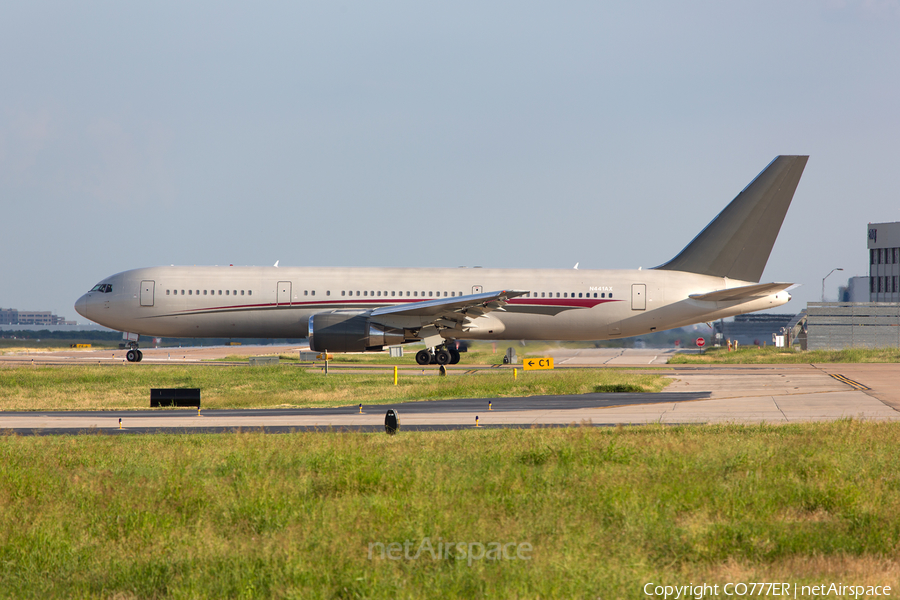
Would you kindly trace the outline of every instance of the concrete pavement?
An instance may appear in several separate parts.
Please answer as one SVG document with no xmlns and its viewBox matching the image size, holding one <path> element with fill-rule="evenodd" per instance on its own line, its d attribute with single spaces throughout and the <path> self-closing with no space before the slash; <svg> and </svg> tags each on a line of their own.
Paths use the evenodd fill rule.
<svg viewBox="0 0 900 600">
<path fill-rule="evenodd" d="M 559 358 L 578 364 L 604 366 L 642 365 L 674 379 L 663 394 L 598 394 L 494 399 L 493 410 L 487 411 L 487 399 L 470 399 L 367 406 L 361 416 L 355 406 L 323 409 L 276 409 L 269 411 L 218 411 L 172 410 L 81 413 L 0 413 L 0 429 L 31 430 L 118 430 L 118 417 L 122 417 L 126 429 L 184 430 L 202 428 L 379 428 L 388 407 L 400 411 L 403 426 L 466 428 L 474 426 L 477 415 L 481 426 L 533 426 L 589 423 L 596 425 L 666 423 L 784 423 L 852 418 L 891 421 L 900 420 L 900 365 L 886 364 L 776 365 L 653 365 L 657 351 L 624 351 L 615 348 L 558 353 Z"/>
</svg>

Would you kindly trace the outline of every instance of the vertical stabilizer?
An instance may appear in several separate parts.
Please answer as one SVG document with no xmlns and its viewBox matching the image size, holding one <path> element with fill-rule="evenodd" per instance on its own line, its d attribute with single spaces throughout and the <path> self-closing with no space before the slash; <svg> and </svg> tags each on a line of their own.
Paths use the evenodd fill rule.
<svg viewBox="0 0 900 600">
<path fill-rule="evenodd" d="M 656 269 L 682 271 L 746 281 L 759 282 L 809 156 L 778 156 L 689 244 L 674 258 Z"/>
</svg>

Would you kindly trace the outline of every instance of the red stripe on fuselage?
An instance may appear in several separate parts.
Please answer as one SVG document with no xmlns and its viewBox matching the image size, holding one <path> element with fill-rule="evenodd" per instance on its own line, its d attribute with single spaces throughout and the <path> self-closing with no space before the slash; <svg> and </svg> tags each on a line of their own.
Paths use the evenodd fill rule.
<svg viewBox="0 0 900 600">
<path fill-rule="evenodd" d="M 421 299 L 417 298 L 403 299 L 393 299 L 386 301 L 369 299 L 340 299 L 309 302 L 276 303 L 241 305 L 206 307 L 190 309 L 179 311 L 175 314 L 195 314 L 209 312 L 230 311 L 256 309 L 289 308 L 321 308 L 326 309 L 330 306 L 339 305 L 356 305 L 362 308 L 373 308 L 403 304 L 411 304 L 442 299 L 438 298 Z M 590 308 L 605 303 L 622 301 L 618 299 L 567 298 L 515 298 L 508 301 L 510 305 L 529 306 L 541 306 L 579 308 Z"/>
</svg>

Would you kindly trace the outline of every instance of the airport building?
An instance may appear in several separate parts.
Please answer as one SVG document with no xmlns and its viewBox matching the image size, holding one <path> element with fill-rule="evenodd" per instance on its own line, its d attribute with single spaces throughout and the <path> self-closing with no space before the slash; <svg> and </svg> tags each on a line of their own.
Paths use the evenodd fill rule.
<svg viewBox="0 0 900 600">
<path fill-rule="evenodd" d="M 840 286 L 838 289 L 838 302 L 871 302 L 869 287 L 869 276 L 855 276 L 849 278 L 846 286 Z"/>
<path fill-rule="evenodd" d="M 49 311 L 22 311 L 12 308 L 0 309 L 0 326 L 5 325 L 44 325 L 48 326 L 63 325 L 72 325 L 77 324 L 73 321 L 66 321 L 64 317 L 57 316 Z"/>
<path fill-rule="evenodd" d="M 868 224 L 867 239 L 869 254 L 869 302 L 900 302 L 900 221 L 890 223 L 872 223 Z"/>
<path fill-rule="evenodd" d="M 780 335 L 795 322 L 797 315 L 786 314 L 750 313 L 735 316 L 733 320 L 720 320 L 713 323 L 715 342 L 721 345 L 727 340 L 736 341 L 741 345 L 746 346 L 752 345 L 756 346 L 773 345 L 773 335 Z"/>
<path fill-rule="evenodd" d="M 839 302 L 808 303 L 808 349 L 839 349 L 855 347 L 873 348 L 886 347 L 900 347 L 900 222 L 885 223 L 870 223 L 867 227 L 867 244 L 869 255 L 869 277 L 851 277 L 846 287 L 839 288 Z"/>
</svg>

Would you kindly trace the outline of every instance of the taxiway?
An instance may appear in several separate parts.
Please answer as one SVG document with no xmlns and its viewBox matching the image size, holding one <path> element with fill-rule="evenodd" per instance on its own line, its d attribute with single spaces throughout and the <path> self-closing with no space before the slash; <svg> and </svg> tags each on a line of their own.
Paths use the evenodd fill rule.
<svg viewBox="0 0 900 600">
<path fill-rule="evenodd" d="M 589 394 L 574 396 L 538 396 L 523 398 L 466 399 L 374 405 L 363 404 L 362 415 L 357 405 L 334 408 L 248 410 L 202 410 L 188 409 L 128 411 L 0 413 L 0 430 L 28 433 L 91 432 L 202 432 L 259 429 L 270 431 L 349 429 L 354 430 L 378 430 L 383 428 L 385 411 L 392 408 L 400 414 L 402 430 L 463 428 L 478 427 L 532 427 L 581 425 L 708 423 L 784 423 L 841 419 L 900 420 L 900 364 L 763 365 L 666 365 L 658 362 L 661 350 L 592 349 L 575 351 L 559 350 L 555 360 L 569 366 L 649 368 L 674 380 L 663 393 Z M 185 349 L 180 361 L 193 363 L 216 353 L 233 353 L 235 348 L 199 349 Z M 83 353 L 67 353 L 77 358 L 35 355 L 39 362 L 98 360 Z M 145 361 L 164 360 L 153 354 L 166 352 L 170 363 L 172 351 L 147 351 Z M 259 353 L 261 348 L 242 348 L 242 352 Z"/>
</svg>

